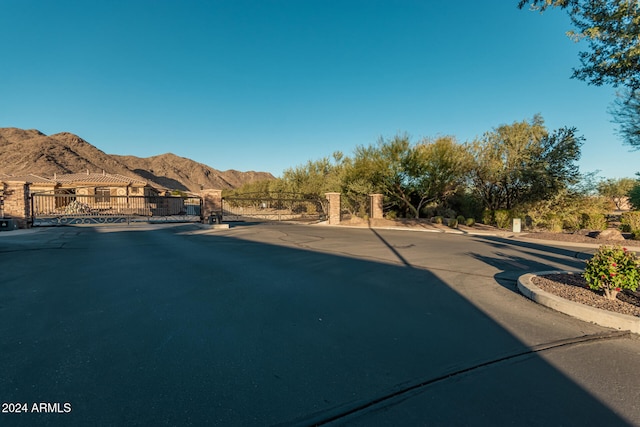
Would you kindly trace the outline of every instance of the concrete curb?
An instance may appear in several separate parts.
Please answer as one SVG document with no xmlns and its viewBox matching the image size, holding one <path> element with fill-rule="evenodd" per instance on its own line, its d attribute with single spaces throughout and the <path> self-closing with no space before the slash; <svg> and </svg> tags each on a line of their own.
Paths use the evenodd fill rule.
<svg viewBox="0 0 640 427">
<path fill-rule="evenodd" d="M 581 320 L 602 326 L 622 330 L 626 330 L 636 334 L 640 334 L 640 317 L 633 316 L 615 313 L 567 300 L 558 296 L 549 293 L 541 289 L 533 284 L 531 279 L 536 276 L 566 273 L 575 274 L 578 272 L 570 271 L 542 271 L 544 272 L 529 273 L 519 277 L 517 286 L 520 292 L 526 297 L 537 303 Z"/>
<path fill-rule="evenodd" d="M 231 226 L 227 223 L 215 224 L 210 224 L 194 223 L 198 228 L 208 230 L 225 229 L 229 229 L 230 227 Z"/>
</svg>

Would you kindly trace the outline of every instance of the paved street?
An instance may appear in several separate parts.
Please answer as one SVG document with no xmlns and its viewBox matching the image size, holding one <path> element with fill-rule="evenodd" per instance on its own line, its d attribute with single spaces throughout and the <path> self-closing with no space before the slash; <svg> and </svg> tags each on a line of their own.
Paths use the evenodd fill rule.
<svg viewBox="0 0 640 427">
<path fill-rule="evenodd" d="M 195 425 L 246 426 L 327 424 L 332 425 L 640 425 L 640 339 L 570 318 L 525 299 L 517 292 L 515 279 L 525 272 L 580 268 L 591 249 L 545 247 L 539 243 L 497 237 L 320 226 L 248 224 L 224 230 L 203 230 L 194 225 L 71 227 L 0 233 L 0 402 L 28 404 L 29 413 L 0 413 L 0 425 L 155 425 Z M 59 403 L 60 413 L 33 413 L 32 404 Z"/>
</svg>

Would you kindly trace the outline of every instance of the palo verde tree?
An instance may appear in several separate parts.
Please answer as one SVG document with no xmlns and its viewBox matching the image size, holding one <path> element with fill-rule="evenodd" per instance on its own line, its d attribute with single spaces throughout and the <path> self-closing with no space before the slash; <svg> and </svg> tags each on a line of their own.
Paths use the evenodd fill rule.
<svg viewBox="0 0 640 427">
<path fill-rule="evenodd" d="M 512 209 L 524 203 L 547 199 L 576 182 L 580 176 L 576 163 L 580 156 L 582 138 L 575 135 L 576 130 L 572 128 L 564 128 L 548 133 L 541 116 L 537 115 L 530 122 L 524 121 L 501 126 L 468 145 L 468 149 L 474 160 L 470 176 L 471 186 L 489 210 Z"/>
<path fill-rule="evenodd" d="M 417 211 L 427 204 L 434 203 L 441 205 L 445 203 L 447 198 L 452 195 L 464 184 L 471 165 L 471 159 L 467 150 L 451 136 L 446 136 L 433 139 L 426 139 L 415 146 L 412 153 L 415 159 L 409 164 L 416 169 L 411 173 L 419 178 L 416 181 L 416 198 L 418 200 Z"/>
<path fill-rule="evenodd" d="M 397 135 L 390 139 L 380 139 L 376 145 L 356 148 L 350 174 L 350 181 L 359 183 L 370 182 L 373 190 L 383 193 L 389 205 L 397 210 L 402 216 L 418 218 L 423 207 L 430 202 L 440 202 L 454 191 L 463 182 L 470 163 L 467 151 L 451 137 L 441 137 L 434 140 L 426 139 L 414 146 L 407 135 Z"/>
<path fill-rule="evenodd" d="M 282 183 L 282 187 L 285 191 L 303 194 L 309 196 L 323 197 L 326 192 L 339 191 L 341 185 L 343 165 L 343 155 L 339 152 L 335 152 L 331 158 L 327 157 L 313 161 L 308 161 L 306 164 L 285 170 L 281 179 Z"/>
<path fill-rule="evenodd" d="M 636 180 L 632 178 L 621 178 L 619 179 L 607 179 L 598 183 L 597 189 L 599 195 L 605 197 L 615 204 L 616 208 L 620 211 L 622 205 L 629 195 L 630 192 L 636 184 Z"/>
</svg>

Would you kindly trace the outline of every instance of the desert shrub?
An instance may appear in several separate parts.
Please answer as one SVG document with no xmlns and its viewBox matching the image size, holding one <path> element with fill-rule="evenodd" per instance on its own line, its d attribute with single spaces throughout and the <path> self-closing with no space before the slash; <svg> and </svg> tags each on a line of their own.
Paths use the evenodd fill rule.
<svg viewBox="0 0 640 427">
<path fill-rule="evenodd" d="M 457 220 L 459 224 L 464 224 L 466 220 L 466 219 L 463 215 L 459 215 L 456 217 L 456 221 Z"/>
<path fill-rule="evenodd" d="M 608 226 L 606 218 L 604 214 L 598 213 L 593 214 L 582 213 L 582 219 L 581 228 L 591 230 L 605 230 Z"/>
<path fill-rule="evenodd" d="M 454 218 L 448 220 L 448 226 L 451 228 L 457 228 L 458 226 L 458 220 Z"/>
<path fill-rule="evenodd" d="M 569 192 L 563 192 L 550 199 L 524 205 L 521 208 L 525 214 L 527 228 L 544 228 L 548 230 L 553 229 L 560 232 L 563 228 L 575 230 L 583 228 L 584 215 L 604 215 L 611 211 L 611 202 L 608 198 L 590 196 Z"/>
<path fill-rule="evenodd" d="M 506 210 L 496 210 L 494 213 L 495 218 L 495 222 L 498 228 L 509 228 L 511 218 L 511 214 L 510 211 Z"/>
<path fill-rule="evenodd" d="M 467 226 L 471 227 L 475 225 L 475 219 L 473 218 L 466 218 L 465 223 Z"/>
<path fill-rule="evenodd" d="M 391 220 L 395 220 L 397 217 L 397 215 L 396 211 L 387 211 L 384 216 L 388 219 Z"/>
<path fill-rule="evenodd" d="M 421 216 L 425 217 L 426 218 L 431 218 L 437 215 L 437 206 L 435 205 L 430 205 L 423 207 L 421 211 Z"/>
<path fill-rule="evenodd" d="M 546 221 L 545 225 L 547 230 L 554 233 L 558 233 L 562 232 L 564 223 L 562 219 L 559 215 L 555 215 L 551 214 L 553 215 L 549 215 Z"/>
<path fill-rule="evenodd" d="M 636 231 L 640 232 L 640 212 L 624 212 L 621 217 L 621 225 L 624 231 L 635 233 Z"/>
<path fill-rule="evenodd" d="M 608 299 L 615 299 L 618 292 L 627 289 L 633 291 L 637 289 L 640 278 L 640 270 L 639 261 L 635 253 L 619 246 L 606 246 L 602 245 L 590 260 L 586 261 L 586 267 L 583 276 L 592 290 L 602 290 Z"/>
<path fill-rule="evenodd" d="M 461 215 L 465 216 L 466 218 L 471 217 L 475 219 L 481 219 L 484 208 L 483 202 L 475 193 L 467 191 L 458 191 L 447 200 L 448 206 L 457 211 Z"/>
<path fill-rule="evenodd" d="M 561 229 L 564 229 L 574 231 L 583 228 L 584 215 L 588 215 L 589 214 L 584 214 L 573 211 L 567 212 L 559 212 L 557 215 L 561 222 Z"/>
<path fill-rule="evenodd" d="M 441 216 L 435 216 L 432 221 L 437 224 L 442 224 L 443 222 L 443 217 Z"/>
<path fill-rule="evenodd" d="M 488 209 L 485 209 L 482 214 L 482 222 L 483 224 L 490 225 L 494 223 L 494 212 Z"/>
<path fill-rule="evenodd" d="M 444 218 L 455 218 L 457 214 L 456 211 L 450 208 L 445 207 L 441 207 L 436 210 L 436 211 L 438 215 L 443 217 Z"/>
</svg>

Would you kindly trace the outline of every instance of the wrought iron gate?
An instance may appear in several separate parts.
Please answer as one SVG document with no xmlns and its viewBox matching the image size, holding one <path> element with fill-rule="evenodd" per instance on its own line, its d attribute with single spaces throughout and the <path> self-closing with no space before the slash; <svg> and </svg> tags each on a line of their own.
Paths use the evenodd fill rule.
<svg viewBox="0 0 640 427">
<path fill-rule="evenodd" d="M 222 202 L 222 221 L 321 221 L 327 218 L 328 201 L 319 197 L 294 193 L 244 193 L 246 194 L 223 197 Z"/>
<path fill-rule="evenodd" d="M 143 222 L 194 222 L 201 221 L 202 199 L 197 197 L 163 196 L 138 196 L 90 195 L 36 193 L 31 195 L 31 218 L 34 226 L 86 224 L 101 224 Z"/>
</svg>

